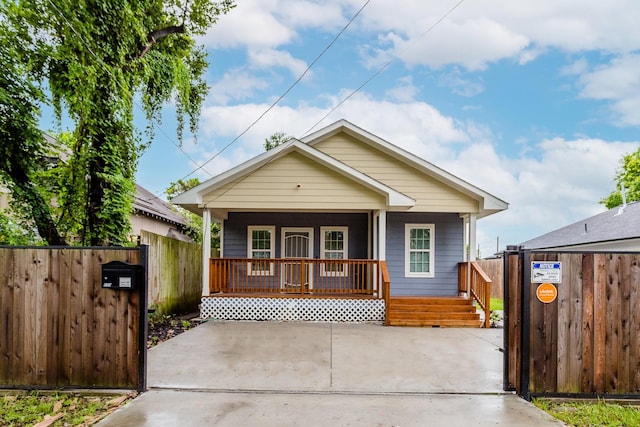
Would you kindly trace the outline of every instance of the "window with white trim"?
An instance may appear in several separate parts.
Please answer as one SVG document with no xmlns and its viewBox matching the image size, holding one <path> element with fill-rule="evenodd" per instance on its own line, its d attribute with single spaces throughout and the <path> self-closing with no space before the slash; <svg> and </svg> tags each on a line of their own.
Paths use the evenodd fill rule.
<svg viewBox="0 0 640 427">
<path fill-rule="evenodd" d="M 434 224 L 405 224 L 405 277 L 434 277 L 434 259 L 435 237 L 435 228 Z"/>
<path fill-rule="evenodd" d="M 249 226 L 247 230 L 247 238 L 248 258 L 255 259 L 266 259 L 275 258 L 275 226 Z M 248 275 L 257 276 L 270 276 L 274 274 L 274 267 L 273 262 L 259 261 L 248 263 Z"/>
<path fill-rule="evenodd" d="M 320 227 L 320 242 L 321 258 L 331 260 L 344 260 L 348 258 L 348 227 Z M 329 263 L 323 263 L 321 266 L 321 275 L 332 277 L 348 277 L 348 268 L 346 263 L 334 262 Z"/>
</svg>

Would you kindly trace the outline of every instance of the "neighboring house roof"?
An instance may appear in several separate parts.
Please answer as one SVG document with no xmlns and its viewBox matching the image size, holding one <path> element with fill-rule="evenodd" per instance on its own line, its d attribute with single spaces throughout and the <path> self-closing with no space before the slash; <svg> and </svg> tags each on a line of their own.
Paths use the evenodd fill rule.
<svg viewBox="0 0 640 427">
<path fill-rule="evenodd" d="M 174 198 L 173 202 L 199 214 L 204 207 L 212 208 L 215 216 L 222 219 L 229 209 L 276 209 L 284 205 L 298 209 L 377 209 L 396 210 L 425 209 L 424 202 L 421 208 L 416 207 L 416 200 L 410 193 L 418 186 L 429 184 L 437 191 L 452 193 L 459 202 L 457 206 L 449 206 L 450 211 L 464 213 L 472 212 L 481 217 L 506 209 L 508 204 L 435 166 L 345 121 L 341 120 L 300 140 L 292 139 L 241 164 L 213 178 Z M 376 159 L 384 163 L 387 171 L 404 173 L 410 169 L 415 171 L 413 176 L 405 175 L 395 181 L 368 170 L 361 165 L 351 164 L 339 153 L 330 152 L 331 148 L 321 143 L 341 132 L 358 141 L 354 146 L 347 141 L 339 141 L 340 148 L 352 146 L 352 156 L 374 152 L 383 154 Z M 279 206 L 275 200 L 278 196 L 282 202 Z M 296 182 L 297 188 L 305 191 L 295 192 Z M 367 146 L 364 152 L 361 146 Z"/>
<path fill-rule="evenodd" d="M 527 241 L 520 244 L 526 249 L 562 249 L 566 250 L 581 249 L 635 251 L 640 250 L 640 202 L 635 202 L 622 207 L 617 207 Z"/>
<path fill-rule="evenodd" d="M 133 207 L 134 213 L 143 215 L 186 229 L 187 225 L 183 218 L 172 209 L 171 205 L 139 185 L 136 183 L 136 192 L 134 201 L 132 207 Z"/>
</svg>

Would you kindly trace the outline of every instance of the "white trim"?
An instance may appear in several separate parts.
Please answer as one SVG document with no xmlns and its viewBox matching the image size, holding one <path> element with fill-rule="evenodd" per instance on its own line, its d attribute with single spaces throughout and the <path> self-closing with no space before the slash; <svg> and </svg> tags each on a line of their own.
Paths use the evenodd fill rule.
<svg viewBox="0 0 640 427">
<path fill-rule="evenodd" d="M 470 247 L 469 256 L 469 261 L 475 261 L 477 257 L 476 255 L 477 237 L 476 239 L 477 227 L 476 223 L 477 215 L 474 213 L 469 213 L 469 249 Z"/>
<path fill-rule="evenodd" d="M 281 258 L 285 259 L 290 258 L 303 258 L 314 259 L 314 227 L 281 227 Z M 286 257 L 285 254 L 286 249 L 285 238 L 286 232 L 303 232 L 308 233 L 309 237 L 308 242 L 308 257 Z M 313 265 L 309 264 L 308 276 L 306 285 L 309 289 L 313 289 Z M 282 265 L 281 278 L 281 288 L 284 288 L 288 285 L 285 283 L 287 276 L 285 272 L 287 263 L 283 261 Z"/>
<path fill-rule="evenodd" d="M 379 217 L 378 242 L 379 240 L 378 247 L 378 259 L 381 261 L 386 261 L 386 244 L 387 224 L 387 220 L 386 211 L 382 210 L 379 213 Z"/>
<path fill-rule="evenodd" d="M 252 232 L 256 230 L 270 231 L 270 246 L 269 250 L 270 254 L 268 258 L 275 258 L 275 241 L 276 227 L 272 225 L 253 225 L 247 226 L 247 258 L 253 259 L 252 236 Z M 269 271 L 265 270 L 253 270 L 251 261 L 247 265 L 247 276 L 274 276 L 274 263 L 269 263 Z"/>
<path fill-rule="evenodd" d="M 224 221 L 220 221 L 219 224 L 219 229 L 218 233 L 219 239 L 220 244 L 219 253 L 220 258 L 224 258 Z"/>
<path fill-rule="evenodd" d="M 173 198 L 172 203 L 183 206 L 193 211 L 203 208 L 203 196 L 212 191 L 249 174 L 270 162 L 292 152 L 296 152 L 330 169 L 339 174 L 348 178 L 373 191 L 386 197 L 388 207 L 407 208 L 415 206 L 416 201 L 400 192 L 375 179 L 298 140 L 292 139 L 251 159 L 244 163 L 222 173 Z"/>
<path fill-rule="evenodd" d="M 209 209 L 204 209 L 203 214 L 203 226 L 202 259 L 202 296 L 207 296 L 210 294 L 209 281 L 209 276 L 211 252 L 211 213 Z"/>
<path fill-rule="evenodd" d="M 325 248 L 325 232 L 338 231 L 343 232 L 343 249 L 340 251 L 343 257 L 338 259 L 348 259 L 349 255 L 348 248 L 348 226 L 320 226 L 320 251 L 319 258 L 324 259 L 329 259 L 325 256 L 325 252 L 339 252 L 337 251 L 330 251 Z M 349 277 L 348 263 L 344 263 L 342 266 L 342 271 L 326 271 L 326 264 L 321 264 L 320 276 L 325 277 Z"/>
<path fill-rule="evenodd" d="M 407 223 L 405 226 L 405 237 L 404 241 L 405 249 L 405 277 L 433 278 L 435 275 L 435 224 L 413 224 Z M 427 229 L 430 231 L 429 236 L 429 247 L 428 251 L 429 257 L 429 272 L 410 272 L 410 255 L 411 251 L 410 246 L 410 231 L 413 229 Z"/>
<path fill-rule="evenodd" d="M 331 124 L 311 134 L 300 139 L 304 142 L 312 146 L 316 143 L 341 132 L 345 133 L 378 149 L 405 163 L 412 165 L 427 175 L 449 186 L 478 201 L 479 208 L 478 219 L 509 208 L 508 203 L 421 158 L 353 124 L 346 120 L 342 119 Z"/>
<path fill-rule="evenodd" d="M 309 232 L 309 255 L 307 258 L 313 258 L 314 254 L 313 247 L 314 227 L 281 227 L 281 258 L 289 258 L 285 256 L 285 232 Z M 292 257 L 295 258 L 304 258 L 306 257 Z"/>
</svg>

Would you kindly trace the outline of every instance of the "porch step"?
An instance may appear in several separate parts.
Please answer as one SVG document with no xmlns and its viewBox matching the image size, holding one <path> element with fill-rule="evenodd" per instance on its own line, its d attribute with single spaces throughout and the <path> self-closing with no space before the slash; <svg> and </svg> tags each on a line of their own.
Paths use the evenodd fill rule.
<svg viewBox="0 0 640 427">
<path fill-rule="evenodd" d="M 450 327 L 479 327 L 483 324 L 471 299 L 458 297 L 390 297 L 386 313 L 388 326 L 427 326 Z"/>
</svg>

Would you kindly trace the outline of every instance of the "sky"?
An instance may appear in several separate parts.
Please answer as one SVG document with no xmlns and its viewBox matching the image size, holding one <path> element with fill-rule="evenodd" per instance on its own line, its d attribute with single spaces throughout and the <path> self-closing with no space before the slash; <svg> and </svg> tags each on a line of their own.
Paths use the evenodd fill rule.
<svg viewBox="0 0 640 427">
<path fill-rule="evenodd" d="M 432 163 L 509 203 L 509 210 L 479 220 L 477 239 L 481 257 L 489 256 L 508 245 L 519 243 L 606 210 L 599 201 L 615 189 L 614 178 L 622 157 L 640 148 L 640 8 L 636 0 L 539 0 L 528 2 L 493 0 L 238 0 L 238 5 L 198 41 L 208 49 L 210 65 L 206 79 L 211 89 L 203 107 L 198 135 L 186 135 L 182 145 L 177 143 L 172 107 L 168 106 L 151 147 L 141 156 L 137 174 L 138 183 L 159 196 L 173 180 L 195 177 L 205 180 L 264 151 L 264 140 L 278 131 L 298 139 L 342 118 Z"/>
</svg>

